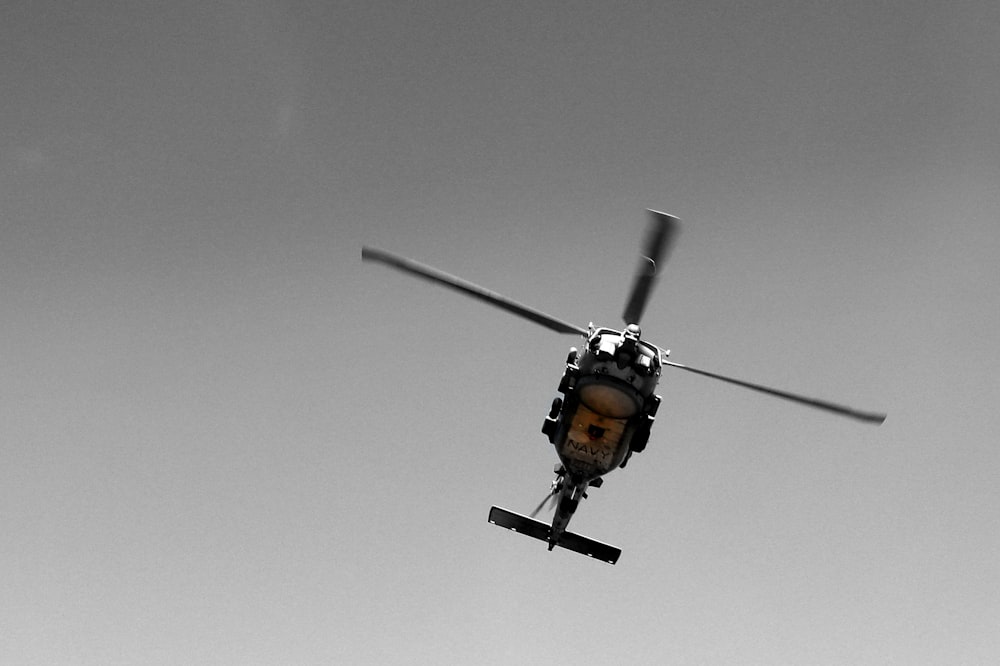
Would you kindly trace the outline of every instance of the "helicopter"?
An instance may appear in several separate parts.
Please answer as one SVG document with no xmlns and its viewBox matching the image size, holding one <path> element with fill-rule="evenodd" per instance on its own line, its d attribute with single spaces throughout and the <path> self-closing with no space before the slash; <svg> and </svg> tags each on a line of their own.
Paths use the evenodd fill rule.
<svg viewBox="0 0 1000 666">
<path fill-rule="evenodd" d="M 625 326 L 622 330 L 591 325 L 586 329 L 564 321 L 455 276 L 398 255 L 364 245 L 361 260 L 381 263 L 393 268 L 469 295 L 561 334 L 580 335 L 584 340 L 581 349 L 571 347 L 557 391 L 541 430 L 554 447 L 558 460 L 548 495 L 529 516 L 492 505 L 488 522 L 548 543 L 549 552 L 558 546 L 615 565 L 622 549 L 567 530 L 570 521 L 589 489 L 602 487 L 605 475 L 618 468 L 624 468 L 633 454 L 641 453 L 646 447 L 662 399 L 654 393 L 664 367 L 679 369 L 878 426 L 887 418 L 885 413 L 869 412 L 668 361 L 669 351 L 643 340 L 639 322 L 681 226 L 677 217 L 649 209 L 650 222 L 637 269 L 622 316 Z M 541 522 L 534 517 L 550 502 L 556 508 L 551 523 Z"/>
</svg>

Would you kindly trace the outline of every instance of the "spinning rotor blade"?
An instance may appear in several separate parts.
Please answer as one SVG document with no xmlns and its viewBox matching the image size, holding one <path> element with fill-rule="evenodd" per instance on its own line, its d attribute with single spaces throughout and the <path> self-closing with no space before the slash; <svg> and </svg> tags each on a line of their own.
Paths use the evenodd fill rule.
<svg viewBox="0 0 1000 666">
<path fill-rule="evenodd" d="M 886 418 L 887 414 L 860 411 L 849 407 L 772 388 L 701 370 L 677 363 L 663 360 L 662 364 L 682 369 L 697 374 L 723 381 L 756 391 L 827 411 L 878 425 L 882 424 Z"/>
<path fill-rule="evenodd" d="M 542 510 L 545 505 L 551 501 L 554 501 L 556 495 L 558 491 L 554 488 L 542 501 L 530 515 L 531 518 L 533 518 Z"/>
<path fill-rule="evenodd" d="M 589 334 L 587 330 L 562 321 L 542 312 L 526 306 L 470 282 L 423 264 L 377 249 L 365 246 L 362 249 L 362 260 L 380 262 L 408 273 L 462 292 L 560 333 L 581 335 L 585 337 Z"/>
<path fill-rule="evenodd" d="M 635 278 L 623 315 L 626 324 L 638 324 L 656 280 L 661 261 L 665 259 L 679 230 L 679 219 L 666 213 L 650 210 L 651 221 Z"/>
</svg>

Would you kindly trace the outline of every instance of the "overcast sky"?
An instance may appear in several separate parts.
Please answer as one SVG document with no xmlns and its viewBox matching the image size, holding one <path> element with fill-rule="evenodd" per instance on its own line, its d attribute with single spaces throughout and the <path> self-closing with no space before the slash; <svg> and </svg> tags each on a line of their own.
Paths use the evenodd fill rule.
<svg viewBox="0 0 1000 666">
<path fill-rule="evenodd" d="M 0 577 L 0 662 L 23 664 L 501 664 L 579 661 L 649 664 L 936 664 L 1000 662 L 1000 366 L 996 346 L 1000 317 L 1000 8 L 992 1 L 574 3 L 54 2 L 7 2 L 0 11 Z M 571 528 L 624 549 L 614 567 L 490 526 L 486 518 L 491 503 L 526 513 L 546 494 L 556 456 L 540 431 L 573 339 L 360 259 L 362 243 L 411 256 L 578 324 L 618 325 L 646 222 L 645 207 L 681 217 L 683 230 L 643 321 L 644 335 L 684 363 L 890 414 L 883 427 L 871 427 L 692 375 L 664 372 L 661 407 L 648 448 L 583 502 Z"/>
</svg>

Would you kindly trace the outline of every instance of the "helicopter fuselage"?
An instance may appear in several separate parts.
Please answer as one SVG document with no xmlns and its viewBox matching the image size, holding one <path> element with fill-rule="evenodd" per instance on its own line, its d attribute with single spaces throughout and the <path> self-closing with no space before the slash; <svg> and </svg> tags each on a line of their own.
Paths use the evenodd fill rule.
<svg viewBox="0 0 1000 666">
<path fill-rule="evenodd" d="M 617 560 L 616 550 L 567 532 L 567 527 L 581 499 L 586 497 L 588 488 L 603 485 L 603 475 L 626 464 L 632 454 L 645 448 L 661 399 L 654 394 L 661 371 L 660 349 L 641 340 L 639 326 L 632 324 L 623 331 L 591 327 L 584 350 L 571 349 L 559 388 L 562 397 L 556 398 L 542 428 L 559 457 L 552 494 L 557 501 L 551 525 L 545 535 L 550 550 L 557 545 L 565 545 L 564 538 L 582 542 L 571 547 L 591 555 L 602 552 Z"/>
<path fill-rule="evenodd" d="M 623 331 L 601 328 L 592 330 L 583 351 L 571 350 L 558 391 L 564 396 L 554 400 L 552 408 L 541 429 L 555 448 L 567 476 L 574 484 L 591 481 L 625 464 L 631 454 L 644 450 L 661 399 L 654 394 L 661 373 L 660 352 L 658 348 L 641 340 L 638 326 L 631 325 Z"/>
</svg>

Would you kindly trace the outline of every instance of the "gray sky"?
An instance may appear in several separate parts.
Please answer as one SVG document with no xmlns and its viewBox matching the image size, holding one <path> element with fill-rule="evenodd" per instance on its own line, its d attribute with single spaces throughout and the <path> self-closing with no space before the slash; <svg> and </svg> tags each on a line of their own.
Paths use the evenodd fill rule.
<svg viewBox="0 0 1000 666">
<path fill-rule="evenodd" d="M 993 2 L 548 3 L 289 3 L 100 3 L 10 2 L 0 12 L 0 304 L 0 531 L 0 662 L 25 664 L 194 663 L 550 663 L 576 657 L 613 663 L 882 664 L 992 663 L 1000 659 L 1000 383 L 995 341 L 1000 323 L 1000 48 L 1000 10 Z M 539 431 L 573 340 L 359 259 L 362 242 L 412 256 L 573 322 L 618 325 L 649 206 L 680 216 L 684 229 L 644 320 L 644 334 L 683 363 L 890 413 L 884 427 L 873 428 L 685 374 L 664 373 L 663 402 L 649 447 L 582 504 L 572 528 L 624 548 L 615 568 L 493 527 L 485 520 L 491 503 L 527 512 L 546 494 L 556 456 Z"/>
</svg>

